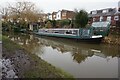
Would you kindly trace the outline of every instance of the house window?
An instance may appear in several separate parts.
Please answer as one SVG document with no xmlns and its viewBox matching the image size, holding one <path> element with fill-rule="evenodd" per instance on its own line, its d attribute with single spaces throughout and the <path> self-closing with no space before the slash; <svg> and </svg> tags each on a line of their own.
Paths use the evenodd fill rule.
<svg viewBox="0 0 120 80">
<path fill-rule="evenodd" d="M 100 16 L 100 21 L 103 21 L 103 16 Z"/>
<path fill-rule="evenodd" d="M 119 16 L 114 16 L 114 20 L 117 20 L 115 21 L 119 20 Z"/>
<path fill-rule="evenodd" d="M 102 13 L 107 13 L 109 11 L 107 10 L 103 10 Z"/>
<path fill-rule="evenodd" d="M 54 19 L 56 16 L 57 15 L 53 15 Z"/>
<path fill-rule="evenodd" d="M 118 8 L 118 12 L 120 12 L 120 8 Z"/>
<path fill-rule="evenodd" d="M 98 10 L 97 13 L 102 13 L 102 10 Z"/>
<path fill-rule="evenodd" d="M 66 16 L 66 15 L 65 11 L 63 14 L 62 12 L 62 16 Z"/>
<path fill-rule="evenodd" d="M 95 20 L 95 18 L 93 18 L 93 23 Z"/>
<path fill-rule="evenodd" d="M 97 11 L 92 11 L 92 14 L 97 14 Z"/>
<path fill-rule="evenodd" d="M 111 21 L 111 16 L 108 16 L 107 19 L 107 21 Z"/>
</svg>

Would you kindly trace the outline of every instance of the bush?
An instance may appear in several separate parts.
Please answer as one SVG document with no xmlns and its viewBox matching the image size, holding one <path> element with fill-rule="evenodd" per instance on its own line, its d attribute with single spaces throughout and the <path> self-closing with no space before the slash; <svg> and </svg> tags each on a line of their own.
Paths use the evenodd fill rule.
<svg viewBox="0 0 120 80">
<path fill-rule="evenodd" d="M 67 26 L 69 26 L 71 21 L 69 20 L 61 20 L 60 23 L 61 28 L 62 27 Z"/>
<path fill-rule="evenodd" d="M 57 24 L 56 20 L 51 20 L 52 27 L 55 28 L 56 28 L 56 24 Z"/>
<path fill-rule="evenodd" d="M 47 28 L 52 28 L 52 25 L 50 21 L 48 21 L 45 26 Z"/>
</svg>

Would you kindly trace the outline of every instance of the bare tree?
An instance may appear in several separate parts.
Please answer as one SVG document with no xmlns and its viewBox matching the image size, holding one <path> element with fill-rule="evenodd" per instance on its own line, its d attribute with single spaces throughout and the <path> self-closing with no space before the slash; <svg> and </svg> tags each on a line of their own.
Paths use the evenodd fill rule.
<svg viewBox="0 0 120 80">
<path fill-rule="evenodd" d="M 4 15 L 8 14 L 8 8 L 4 7 L 6 8 L 0 7 L 0 12 L 3 16 Z"/>
<path fill-rule="evenodd" d="M 7 20 L 9 12 L 8 7 L 4 7 L 0 6 L 0 12 L 2 15 L 5 21 L 6 20 Z"/>
<path fill-rule="evenodd" d="M 24 22 L 28 23 L 33 22 L 37 22 L 40 17 L 41 19 L 41 16 L 42 10 L 37 9 L 37 8 L 34 3 L 30 2 L 18 2 L 14 5 L 9 4 L 8 8 L 10 12 L 9 13 L 9 18 L 13 18 L 12 19 L 20 22 Z"/>
<path fill-rule="evenodd" d="M 36 22 L 43 21 L 44 17 L 43 19 L 43 11 L 37 8 L 35 4 L 31 2 L 17 2 L 15 3 L 7 3 L 7 7 L 0 7 L 0 12 L 3 16 L 5 25 L 5 27 L 9 27 L 9 29 L 10 31 L 16 27 L 19 28 L 17 27 L 23 28 L 23 27 L 27 29 L 28 29 L 28 24 Z M 9 26 L 6 26 L 7 25 Z"/>
</svg>

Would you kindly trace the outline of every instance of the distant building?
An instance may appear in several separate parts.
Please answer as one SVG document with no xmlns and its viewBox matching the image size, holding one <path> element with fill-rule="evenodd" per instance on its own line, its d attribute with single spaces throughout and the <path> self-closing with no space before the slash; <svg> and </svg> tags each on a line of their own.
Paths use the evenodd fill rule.
<svg viewBox="0 0 120 80">
<path fill-rule="evenodd" d="M 75 12 L 67 10 L 62 10 L 61 13 L 61 18 L 62 20 L 67 19 L 72 20 L 74 18 L 75 14 Z"/>
<path fill-rule="evenodd" d="M 111 22 L 111 26 L 116 26 L 120 25 L 120 0 L 118 3 L 118 7 L 116 8 L 109 8 L 98 10 L 91 11 L 89 15 L 89 23 L 101 21 L 110 21 Z"/>
<path fill-rule="evenodd" d="M 50 20 L 54 20 L 52 18 L 52 14 L 50 13 L 47 14 L 47 19 Z"/>
<path fill-rule="evenodd" d="M 115 8 L 106 8 L 108 9 L 95 10 L 90 12 L 89 16 L 91 20 L 89 21 L 93 22 L 104 21 L 110 21 L 112 26 L 115 26 L 116 22 L 116 21 L 118 18 L 115 19 L 115 14 L 117 11 L 117 9 Z"/>
<path fill-rule="evenodd" d="M 52 20 L 56 20 L 56 16 L 57 12 L 53 12 L 52 15 Z"/>
<path fill-rule="evenodd" d="M 56 19 L 54 20 L 61 20 L 61 10 L 59 10 L 56 14 Z"/>
<path fill-rule="evenodd" d="M 120 0 L 118 3 L 118 7 L 120 10 Z"/>
<path fill-rule="evenodd" d="M 49 12 L 48 17 L 48 19 L 53 20 L 62 20 L 67 19 L 72 20 L 74 18 L 75 14 L 73 11 L 65 10 L 60 10 L 57 12 L 53 12 L 51 15 Z"/>
<path fill-rule="evenodd" d="M 118 3 L 118 9 L 115 15 L 116 16 L 115 19 L 117 19 L 116 24 L 116 26 L 120 27 L 120 0 Z"/>
</svg>

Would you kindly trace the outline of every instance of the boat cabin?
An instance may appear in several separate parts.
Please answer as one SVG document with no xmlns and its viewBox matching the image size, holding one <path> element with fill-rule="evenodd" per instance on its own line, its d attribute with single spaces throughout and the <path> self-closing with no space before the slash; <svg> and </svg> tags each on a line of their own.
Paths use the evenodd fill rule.
<svg viewBox="0 0 120 80">
<path fill-rule="evenodd" d="M 98 35 L 107 36 L 109 34 L 110 28 L 110 22 L 93 22 L 91 27 L 93 27 L 93 31 L 94 35 Z"/>
</svg>

